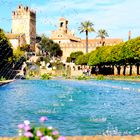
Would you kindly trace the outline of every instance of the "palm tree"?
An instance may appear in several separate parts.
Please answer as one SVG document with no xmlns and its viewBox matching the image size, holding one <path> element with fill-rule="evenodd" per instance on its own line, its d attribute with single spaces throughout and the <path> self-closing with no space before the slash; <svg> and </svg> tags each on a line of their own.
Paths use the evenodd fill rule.
<svg viewBox="0 0 140 140">
<path fill-rule="evenodd" d="M 105 37 L 108 37 L 109 36 L 106 30 L 104 29 L 100 29 L 99 31 L 98 29 L 98 34 L 97 32 L 98 36 L 96 36 L 101 38 L 101 43 L 103 47 L 104 45 L 104 41 Z"/>
<path fill-rule="evenodd" d="M 86 33 L 86 53 L 88 53 L 88 33 L 91 32 L 95 32 L 95 30 L 93 26 L 95 25 L 89 21 L 84 21 L 86 22 L 82 22 L 80 27 L 79 28 L 80 33 L 86 32 L 84 33 Z"/>
</svg>

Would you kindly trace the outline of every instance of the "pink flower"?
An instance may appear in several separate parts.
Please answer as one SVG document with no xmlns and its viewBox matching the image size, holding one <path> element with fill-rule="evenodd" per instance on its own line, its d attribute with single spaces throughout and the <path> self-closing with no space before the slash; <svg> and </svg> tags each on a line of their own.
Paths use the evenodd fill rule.
<svg viewBox="0 0 140 140">
<path fill-rule="evenodd" d="M 41 130 L 37 130 L 36 134 L 38 137 L 42 137 L 44 135 L 39 131 Z"/>
<path fill-rule="evenodd" d="M 48 120 L 48 118 L 44 116 L 43 115 L 40 119 L 40 123 L 41 121 L 42 123 Z"/>
<path fill-rule="evenodd" d="M 18 127 L 19 129 L 23 129 L 24 128 L 24 124 L 19 124 Z"/>
<path fill-rule="evenodd" d="M 60 140 L 65 140 L 67 139 L 63 136 L 61 136 L 57 139 Z"/>
<path fill-rule="evenodd" d="M 30 126 L 29 126 L 25 126 L 24 129 L 26 132 L 32 129 L 31 128 Z"/>
<path fill-rule="evenodd" d="M 60 133 L 57 131 L 53 131 L 52 134 L 54 135 L 58 135 Z"/>
<path fill-rule="evenodd" d="M 33 134 L 30 132 L 26 132 L 25 131 L 24 136 L 29 137 L 27 138 L 33 137 Z"/>
</svg>

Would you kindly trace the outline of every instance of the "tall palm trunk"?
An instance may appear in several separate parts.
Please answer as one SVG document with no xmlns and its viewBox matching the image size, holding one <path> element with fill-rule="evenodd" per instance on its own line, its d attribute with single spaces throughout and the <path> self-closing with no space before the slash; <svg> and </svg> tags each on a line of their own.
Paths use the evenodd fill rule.
<svg viewBox="0 0 140 140">
<path fill-rule="evenodd" d="M 88 53 L 88 31 L 86 31 L 86 53 Z"/>
<path fill-rule="evenodd" d="M 101 43 L 103 47 L 104 45 L 104 39 L 105 38 L 101 37 Z"/>
</svg>

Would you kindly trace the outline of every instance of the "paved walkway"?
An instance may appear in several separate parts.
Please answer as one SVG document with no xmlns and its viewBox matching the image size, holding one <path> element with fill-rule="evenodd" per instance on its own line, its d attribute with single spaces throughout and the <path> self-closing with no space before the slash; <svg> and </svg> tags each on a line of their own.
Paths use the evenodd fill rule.
<svg viewBox="0 0 140 140">
<path fill-rule="evenodd" d="M 74 137 L 66 137 L 67 140 L 140 140 L 140 136 L 122 136 L 124 137 L 118 136 L 82 136 L 84 137 L 80 136 L 76 136 Z M 0 140 L 19 140 L 19 138 L 8 138 L 4 137 L 6 138 L 2 137 L 4 138 L 0 138 Z"/>
</svg>

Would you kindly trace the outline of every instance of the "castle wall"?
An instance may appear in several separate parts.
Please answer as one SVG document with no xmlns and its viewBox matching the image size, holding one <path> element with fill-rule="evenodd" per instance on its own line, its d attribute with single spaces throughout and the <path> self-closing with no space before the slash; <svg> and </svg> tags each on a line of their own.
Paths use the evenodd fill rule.
<svg viewBox="0 0 140 140">
<path fill-rule="evenodd" d="M 63 54 L 62 59 L 64 60 L 68 59 L 66 58 L 69 57 L 72 52 L 81 51 L 84 53 L 86 53 L 86 44 L 82 43 L 63 43 L 65 44 L 60 44 L 61 49 L 63 52 Z M 96 49 L 97 48 L 93 45 L 95 44 L 89 44 L 88 51 L 90 52 Z"/>
<path fill-rule="evenodd" d="M 15 11 L 13 11 L 12 16 L 12 33 L 15 34 L 25 34 L 26 42 L 26 43 L 31 45 L 33 46 L 35 45 L 36 31 L 36 13 L 32 12 L 29 8 L 30 7 L 27 7 L 19 6 L 17 10 Z"/>
<path fill-rule="evenodd" d="M 59 43 L 70 43 L 70 40 L 54 40 L 54 42 Z"/>
<path fill-rule="evenodd" d="M 29 29 L 30 35 L 30 44 L 33 46 L 35 46 L 36 40 L 36 14 L 32 12 L 30 12 L 30 31 Z"/>
<path fill-rule="evenodd" d="M 9 40 L 13 47 L 13 49 L 17 49 L 17 48 L 19 45 L 19 40 L 17 39 L 9 39 Z"/>
<path fill-rule="evenodd" d="M 17 49 L 18 46 L 24 46 L 22 45 L 26 44 L 25 34 L 16 34 L 6 33 L 6 36 L 9 40 L 12 45 L 13 49 Z"/>
</svg>

